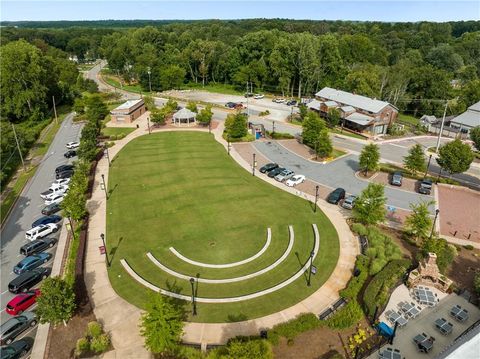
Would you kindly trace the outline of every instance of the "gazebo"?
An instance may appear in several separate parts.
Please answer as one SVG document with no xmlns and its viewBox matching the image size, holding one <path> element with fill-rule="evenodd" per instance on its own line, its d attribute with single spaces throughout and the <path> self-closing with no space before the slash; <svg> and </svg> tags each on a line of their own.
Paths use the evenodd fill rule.
<svg viewBox="0 0 480 359">
<path fill-rule="evenodd" d="M 193 112 L 186 108 L 184 108 L 180 110 L 173 114 L 173 124 L 175 125 L 179 125 L 186 124 L 188 127 L 192 121 L 193 124 L 197 123 L 196 122 L 196 113 Z"/>
</svg>

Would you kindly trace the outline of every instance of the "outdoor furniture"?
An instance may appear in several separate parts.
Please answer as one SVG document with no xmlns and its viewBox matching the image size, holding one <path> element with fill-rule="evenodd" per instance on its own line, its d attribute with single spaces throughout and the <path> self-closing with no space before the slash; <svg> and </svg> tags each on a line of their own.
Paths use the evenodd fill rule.
<svg viewBox="0 0 480 359">
<path fill-rule="evenodd" d="M 429 288 L 425 287 L 418 286 L 414 291 L 414 295 L 416 300 L 421 304 L 426 305 L 431 307 L 435 306 L 438 302 L 438 300 L 435 296 L 434 294 Z"/>
<path fill-rule="evenodd" d="M 398 318 L 396 321 L 400 327 L 401 327 L 405 326 L 408 322 L 408 320 L 402 316 L 400 314 Z"/>
<path fill-rule="evenodd" d="M 393 323 L 395 323 L 398 319 L 400 316 L 399 314 L 393 311 L 388 311 L 387 313 L 386 311 L 386 316 L 389 321 Z"/>
<path fill-rule="evenodd" d="M 421 343 L 427 339 L 427 336 L 424 333 L 416 335 L 413 339 L 414 343 L 417 344 Z"/>
<path fill-rule="evenodd" d="M 450 315 L 454 317 L 457 321 L 461 322 L 465 322 L 469 318 L 468 314 L 468 310 L 464 309 L 461 306 L 457 305 L 451 308 Z"/>
<path fill-rule="evenodd" d="M 416 335 L 413 339 L 413 340 L 416 345 L 418 350 L 422 352 L 427 353 L 433 348 L 433 343 L 436 339 L 432 337 L 428 338 L 428 336 L 424 333 Z"/>
<path fill-rule="evenodd" d="M 397 349 L 387 348 L 380 352 L 379 357 L 382 359 L 401 359 L 401 355 L 399 350 Z"/>
<path fill-rule="evenodd" d="M 441 318 L 434 321 L 436 327 L 443 335 L 447 335 L 451 333 L 453 328 L 453 325 L 445 319 L 443 318 Z"/>
</svg>

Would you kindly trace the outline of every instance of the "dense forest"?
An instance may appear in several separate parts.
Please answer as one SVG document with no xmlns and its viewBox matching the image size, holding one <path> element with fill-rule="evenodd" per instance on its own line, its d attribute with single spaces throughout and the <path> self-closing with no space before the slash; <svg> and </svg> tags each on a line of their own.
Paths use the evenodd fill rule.
<svg viewBox="0 0 480 359">
<path fill-rule="evenodd" d="M 149 90 L 149 76 L 153 90 L 164 90 L 182 87 L 185 83 L 212 84 L 232 84 L 242 91 L 250 81 L 255 92 L 264 91 L 294 97 L 311 96 L 325 85 L 389 101 L 406 113 L 418 116 L 425 114 L 442 115 L 445 101 L 449 100 L 448 114 L 458 114 L 480 99 L 480 21 L 437 23 L 426 22 L 412 23 L 393 23 L 337 21 L 302 21 L 278 19 L 252 19 L 254 20 L 162 21 L 25 22 L 2 23 L 1 40 L 1 92 L 2 132 L 7 133 L 5 122 L 19 123 L 41 121 L 51 109 L 52 95 L 61 103 L 70 102 L 78 91 L 76 66 L 68 57 L 75 55 L 79 62 L 101 58 L 108 60 L 110 70 L 128 82 L 138 82 L 145 90 Z M 5 134 L 2 138 L 2 146 L 11 140 Z"/>
</svg>

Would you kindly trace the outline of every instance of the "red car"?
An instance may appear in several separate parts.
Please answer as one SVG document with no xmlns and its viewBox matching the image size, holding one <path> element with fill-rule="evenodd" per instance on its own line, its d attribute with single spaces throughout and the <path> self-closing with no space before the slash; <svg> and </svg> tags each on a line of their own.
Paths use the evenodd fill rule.
<svg viewBox="0 0 480 359">
<path fill-rule="evenodd" d="M 31 306 L 36 303 L 36 299 L 40 294 L 40 289 L 35 289 L 30 291 L 16 295 L 6 306 L 6 312 L 11 315 L 16 315 L 20 314 Z"/>
</svg>

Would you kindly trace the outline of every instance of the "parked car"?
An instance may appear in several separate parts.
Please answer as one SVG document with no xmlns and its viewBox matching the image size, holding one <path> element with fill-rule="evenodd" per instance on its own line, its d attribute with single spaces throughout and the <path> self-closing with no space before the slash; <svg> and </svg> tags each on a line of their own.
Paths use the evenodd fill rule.
<svg viewBox="0 0 480 359">
<path fill-rule="evenodd" d="M 402 182 L 403 176 L 401 172 L 394 172 L 391 178 L 391 180 L 390 184 L 396 186 L 401 186 L 402 184 Z"/>
<path fill-rule="evenodd" d="M 7 303 L 6 308 L 6 313 L 13 315 L 19 315 L 34 304 L 36 303 L 36 299 L 40 294 L 40 289 L 34 289 L 34 290 L 23 293 L 17 295 L 11 300 Z"/>
<path fill-rule="evenodd" d="M 269 172 L 274 169 L 279 167 L 279 165 L 275 163 L 268 163 L 260 168 L 260 171 L 261 173 L 265 173 Z"/>
<path fill-rule="evenodd" d="M 13 269 L 13 272 L 18 275 L 22 274 L 28 271 L 36 268 L 47 262 L 52 258 L 52 254 L 44 252 L 29 256 L 20 261 Z"/>
<path fill-rule="evenodd" d="M 342 204 L 342 207 L 346 209 L 352 210 L 355 204 L 356 199 L 357 201 L 357 196 L 353 195 L 351 195 L 346 198 L 345 199 Z"/>
<path fill-rule="evenodd" d="M 58 226 L 57 225 L 53 223 L 48 223 L 50 224 L 40 225 L 31 229 L 26 232 L 26 239 L 32 241 L 41 238 L 45 237 L 49 234 L 54 233 L 58 230 Z"/>
<path fill-rule="evenodd" d="M 80 143 L 76 141 L 71 141 L 73 142 L 69 142 L 66 144 L 66 148 L 69 149 L 74 149 L 79 147 Z"/>
<path fill-rule="evenodd" d="M 41 281 L 49 276 L 51 272 L 51 268 L 41 267 L 25 272 L 14 279 L 8 284 L 8 288 L 10 292 L 16 294 L 22 292 L 26 292 Z"/>
<path fill-rule="evenodd" d="M 327 202 L 328 202 L 332 204 L 338 204 L 340 201 L 341 200 L 345 198 L 345 190 L 342 188 L 337 188 L 328 195 Z"/>
<path fill-rule="evenodd" d="M 1 345 L 8 344 L 12 343 L 15 338 L 30 327 L 34 327 L 37 323 L 36 315 L 32 312 L 26 312 L 21 315 L 12 318 L 7 321 L 1 325 L 0 333 L 1 337 L 0 336 Z"/>
<path fill-rule="evenodd" d="M 255 94 L 254 97 L 254 99 L 263 99 L 264 97 L 264 95 L 262 94 Z"/>
<path fill-rule="evenodd" d="M 74 170 L 66 170 L 68 171 L 63 171 L 56 174 L 56 179 L 64 179 L 72 177 L 74 173 Z"/>
<path fill-rule="evenodd" d="M 54 238 L 41 238 L 43 239 L 38 239 L 26 244 L 21 247 L 19 253 L 25 256 L 29 256 L 38 253 L 40 253 L 49 248 L 51 248 L 56 244 L 57 240 Z"/>
<path fill-rule="evenodd" d="M 60 203 L 63 201 L 64 197 L 64 195 L 62 194 L 57 194 L 52 197 L 48 197 L 45 201 L 45 205 L 49 205 L 55 203 L 59 204 Z"/>
<path fill-rule="evenodd" d="M 55 169 L 55 173 L 59 173 L 65 171 L 72 170 L 74 169 L 74 165 L 66 164 L 65 165 L 61 165 L 59 166 Z"/>
<path fill-rule="evenodd" d="M 43 225 L 51 223 L 57 223 L 61 221 L 62 219 L 62 217 L 57 215 L 52 215 L 48 216 L 44 216 L 38 219 L 32 223 L 32 228 L 36 227 L 40 225 Z"/>
<path fill-rule="evenodd" d="M 2 346 L 0 349 L 1 359 L 18 359 L 23 357 L 27 355 L 31 348 L 31 343 L 26 340 L 23 339 L 16 341 L 7 346 Z"/>
<path fill-rule="evenodd" d="M 225 107 L 230 108 L 231 108 L 231 109 L 235 107 L 236 103 L 232 102 L 227 102 L 225 105 Z"/>
<path fill-rule="evenodd" d="M 283 182 L 287 180 L 292 177 L 295 173 L 293 171 L 286 169 L 285 169 L 274 177 L 274 179 L 280 182 Z"/>
<path fill-rule="evenodd" d="M 77 151 L 75 150 L 70 150 L 66 152 L 65 151 L 64 156 L 66 158 L 71 158 L 77 156 Z"/>
<path fill-rule="evenodd" d="M 286 185 L 290 187 L 293 187 L 304 182 L 306 178 L 305 177 L 304 175 L 295 175 L 286 181 Z"/>
<path fill-rule="evenodd" d="M 54 188 L 66 185 L 71 181 L 71 178 L 65 178 L 63 179 L 56 179 L 49 188 Z"/>
<path fill-rule="evenodd" d="M 60 186 L 52 188 L 50 188 L 40 194 L 40 197 L 45 200 L 51 198 L 55 196 L 55 195 L 62 194 L 62 195 L 67 192 L 68 188 L 69 188 L 68 185 L 63 185 L 65 186 Z"/>
<path fill-rule="evenodd" d="M 61 210 L 61 208 L 59 204 L 58 203 L 54 203 L 50 205 L 48 205 L 41 210 L 41 213 L 44 215 L 50 215 L 55 213 Z"/>
<path fill-rule="evenodd" d="M 420 183 L 418 191 L 421 195 L 422 194 L 430 195 L 431 193 L 432 188 L 433 184 L 431 180 L 422 180 Z"/>
<path fill-rule="evenodd" d="M 236 103 L 234 107 L 234 109 L 239 110 L 246 108 L 242 103 Z"/>
<path fill-rule="evenodd" d="M 285 99 L 281 98 L 274 98 L 272 101 L 276 103 L 284 103 L 285 101 Z"/>
<path fill-rule="evenodd" d="M 290 100 L 285 103 L 289 106 L 294 106 L 298 103 L 297 102 L 296 100 Z"/>
<path fill-rule="evenodd" d="M 248 92 L 244 94 L 244 96 L 245 98 L 250 97 L 254 97 L 254 93 Z"/>
<path fill-rule="evenodd" d="M 268 177 L 273 178 L 277 175 L 281 173 L 281 172 L 285 170 L 286 169 L 282 167 L 278 167 L 268 172 Z"/>
</svg>

